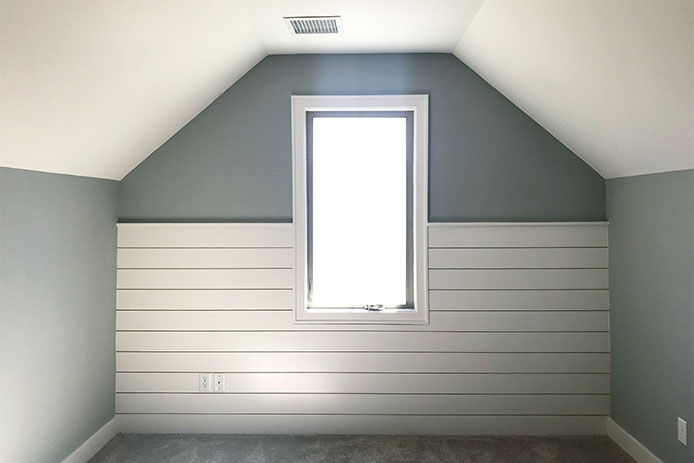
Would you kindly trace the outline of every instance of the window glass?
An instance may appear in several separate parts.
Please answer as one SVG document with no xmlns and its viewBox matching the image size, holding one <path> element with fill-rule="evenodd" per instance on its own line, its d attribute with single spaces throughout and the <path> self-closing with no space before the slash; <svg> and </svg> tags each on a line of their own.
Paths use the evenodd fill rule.
<svg viewBox="0 0 694 463">
<path fill-rule="evenodd" d="M 317 308 L 362 308 L 367 305 L 383 305 L 387 307 L 402 307 L 408 304 L 408 221 L 409 189 L 407 131 L 408 118 L 404 117 L 332 116 L 321 117 L 317 114 L 309 117 L 307 173 L 309 225 L 308 261 L 309 271 L 309 306 Z"/>
</svg>

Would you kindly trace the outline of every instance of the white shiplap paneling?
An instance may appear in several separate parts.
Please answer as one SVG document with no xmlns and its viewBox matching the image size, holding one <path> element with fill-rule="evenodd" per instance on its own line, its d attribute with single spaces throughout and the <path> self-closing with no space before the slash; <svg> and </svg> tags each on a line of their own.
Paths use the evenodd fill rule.
<svg viewBox="0 0 694 463">
<path fill-rule="evenodd" d="M 349 332 L 308 332 L 294 331 L 272 332 L 229 332 L 225 331 L 207 332 L 148 332 L 144 331 L 132 332 L 117 332 L 116 341 L 119 351 L 152 351 L 156 352 L 177 351 L 206 351 L 229 352 L 259 351 L 284 352 L 475 352 L 609 352 L 609 338 L 607 332 L 457 332 L 362 332 L 357 336 Z"/>
<path fill-rule="evenodd" d="M 541 289 L 606 289 L 608 285 L 608 276 L 607 269 L 451 269 L 430 269 L 429 274 L 429 286 L 431 290 L 442 289 L 528 289 L 532 290 Z"/>
<path fill-rule="evenodd" d="M 335 353 L 313 352 L 238 352 L 230 353 L 208 352 L 155 352 L 117 352 L 116 357 L 116 371 L 169 372 L 207 372 L 328 372 L 451 373 L 609 373 L 609 354 L 605 353 L 421 353 L 417 352 L 399 353 L 380 353 L 343 352 Z"/>
<path fill-rule="evenodd" d="M 283 289 L 288 290 L 293 287 L 294 274 L 293 269 L 273 268 L 251 269 L 117 269 L 117 289 Z"/>
<path fill-rule="evenodd" d="M 486 248 L 482 249 L 470 248 L 432 248 L 429 252 L 429 269 L 447 268 L 468 269 L 511 269 L 538 268 L 542 269 L 557 268 L 607 268 L 608 262 L 607 248 L 593 248 Z"/>
<path fill-rule="evenodd" d="M 494 374 L 476 373 L 451 373 L 447 374 L 415 373 L 308 373 L 225 373 L 226 393 L 352 393 L 489 394 L 609 394 L 609 374 L 521 374 L 499 373 Z M 140 392 L 193 393 L 198 392 L 198 375 L 194 373 L 118 373 L 116 377 L 116 392 Z"/>
<path fill-rule="evenodd" d="M 292 248 L 187 248 L 183 249 L 169 248 L 162 249 L 142 248 L 127 248 L 118 250 L 117 259 L 119 269 L 180 269 L 202 268 L 206 269 L 219 268 L 227 269 L 238 268 L 293 268 L 294 254 Z"/>
<path fill-rule="evenodd" d="M 292 224 L 282 223 L 273 224 L 243 223 L 230 224 L 224 223 L 132 223 L 132 224 L 118 224 L 118 248 L 247 248 L 251 247 L 266 248 L 294 248 L 294 229 Z"/>
<path fill-rule="evenodd" d="M 530 311 L 545 310 L 609 310 L 609 290 L 486 290 L 457 290 L 445 289 L 443 290 L 430 290 L 430 310 L 435 311 L 463 310 L 470 311 L 507 311 L 526 310 Z"/>
<path fill-rule="evenodd" d="M 119 425 L 128 432 L 153 433 L 191 433 L 276 434 L 401 434 L 478 435 L 502 434 L 511 435 L 554 435 L 605 434 L 605 415 L 580 416 L 562 415 L 382 415 L 330 415 L 260 414 L 120 414 Z"/>
<path fill-rule="evenodd" d="M 606 311 L 539 311 L 507 312 L 503 311 L 481 312 L 459 312 L 451 311 L 430 313 L 430 324 L 426 326 L 406 325 L 320 325 L 294 324 L 293 314 L 290 310 L 276 311 L 160 311 L 118 311 L 116 325 L 118 330 L 151 331 L 284 331 L 288 330 L 303 331 L 328 330 L 335 331 L 509 331 L 515 332 L 532 331 L 599 331 L 608 331 L 608 316 Z"/>
<path fill-rule="evenodd" d="M 116 397 L 116 406 L 120 413 L 166 413 L 301 414 L 415 415 L 535 415 L 539 414 L 556 415 L 603 415 L 609 413 L 609 395 L 483 395 L 381 394 L 247 394 L 240 395 L 230 394 L 156 394 L 118 393 Z"/>
<path fill-rule="evenodd" d="M 266 432 L 493 433 L 599 433 L 609 408 L 609 360 L 607 256 L 606 224 L 430 224 L 430 323 L 426 325 L 312 325 L 294 323 L 293 227 L 289 224 L 120 224 L 119 231 L 117 314 L 117 411 L 131 431 L 165 431 Z M 223 372 L 226 386 L 224 393 L 198 393 L 198 373 Z M 178 430 L 176 423 L 190 423 Z"/>
<path fill-rule="evenodd" d="M 294 303 L 294 294 L 293 290 L 262 289 L 248 290 L 225 289 L 221 290 L 200 289 L 192 290 L 167 290 L 156 289 L 152 290 L 117 290 L 117 307 L 122 310 L 140 310 L 163 309 L 176 310 L 245 309 L 280 309 L 291 310 Z"/>
<path fill-rule="evenodd" d="M 598 222 L 594 223 L 435 223 L 429 225 L 429 248 L 449 247 L 454 248 L 539 248 L 558 247 L 563 248 L 586 247 L 607 247 L 608 241 L 608 229 L 606 223 Z"/>
</svg>

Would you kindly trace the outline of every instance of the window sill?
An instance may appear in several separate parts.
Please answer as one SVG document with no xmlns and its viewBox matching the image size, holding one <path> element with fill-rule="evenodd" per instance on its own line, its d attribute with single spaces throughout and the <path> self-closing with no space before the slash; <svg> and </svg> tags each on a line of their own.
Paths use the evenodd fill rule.
<svg viewBox="0 0 694 463">
<path fill-rule="evenodd" d="M 387 309 L 379 311 L 374 311 L 362 309 L 305 309 L 302 311 L 296 311 L 295 324 L 341 324 L 384 325 L 397 325 L 410 324 L 425 325 L 429 323 L 428 318 L 424 312 L 415 310 Z"/>
</svg>

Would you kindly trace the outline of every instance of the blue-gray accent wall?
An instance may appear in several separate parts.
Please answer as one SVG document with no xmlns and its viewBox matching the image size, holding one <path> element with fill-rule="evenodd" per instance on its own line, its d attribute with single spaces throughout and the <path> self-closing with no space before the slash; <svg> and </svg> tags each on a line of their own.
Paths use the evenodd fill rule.
<svg viewBox="0 0 694 463">
<path fill-rule="evenodd" d="M 114 416 L 116 239 L 116 224 L 118 213 L 118 182 L 107 180 L 0 168 L 0 351 L 2 378 L 1 404 L 3 428 L 0 445 L 0 462 L 60 462 Z"/>
<path fill-rule="evenodd" d="M 613 419 L 666 463 L 690 463 L 694 460 L 692 430 L 694 423 L 694 295 L 694 170 L 682 171 L 607 180 L 607 211 L 609 222 L 610 256 L 609 260 L 611 312 L 611 413 Z M 677 441 L 677 416 L 689 421 L 689 445 L 685 447 Z"/>
<path fill-rule="evenodd" d="M 452 54 L 392 54 L 388 55 L 296 55 L 268 56 L 124 178 L 121 189 L 121 221 L 215 221 L 292 221 L 290 98 L 291 94 L 379 94 L 422 93 L 430 95 L 430 221 L 584 221 L 605 219 L 605 188 L 603 178 Z"/>
</svg>

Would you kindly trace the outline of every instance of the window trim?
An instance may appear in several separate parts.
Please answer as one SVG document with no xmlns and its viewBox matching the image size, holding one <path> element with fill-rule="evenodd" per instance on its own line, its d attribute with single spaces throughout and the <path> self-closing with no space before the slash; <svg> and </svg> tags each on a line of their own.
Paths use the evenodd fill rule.
<svg viewBox="0 0 694 463">
<path fill-rule="evenodd" d="M 296 235 L 295 248 L 295 323 L 366 324 L 427 324 L 429 320 L 428 313 L 427 238 L 428 204 L 428 95 L 342 95 L 338 96 L 320 95 L 293 95 L 291 99 L 291 112 L 293 187 L 293 221 Z M 380 112 L 413 112 L 413 161 L 412 170 L 414 194 L 413 203 L 413 292 L 414 309 L 402 310 L 385 310 L 376 312 L 363 309 L 325 310 L 307 308 L 307 196 L 306 173 L 307 151 L 307 112 L 353 112 L 357 111 Z"/>
</svg>

